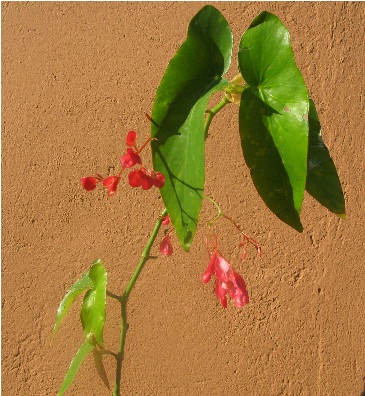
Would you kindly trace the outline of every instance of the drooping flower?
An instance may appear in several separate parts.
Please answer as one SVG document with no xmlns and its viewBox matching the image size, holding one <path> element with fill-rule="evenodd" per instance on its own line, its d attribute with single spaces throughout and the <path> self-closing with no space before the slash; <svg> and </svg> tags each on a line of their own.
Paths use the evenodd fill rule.
<svg viewBox="0 0 365 396">
<path fill-rule="evenodd" d="M 202 277 L 202 281 L 204 284 L 208 283 L 212 276 L 215 275 L 215 293 L 217 297 L 221 302 L 222 305 L 225 309 L 227 306 L 227 295 L 234 300 L 235 305 L 240 308 L 249 303 L 249 297 L 244 280 L 236 271 L 234 271 L 231 265 L 222 255 L 219 251 L 217 245 L 217 239 L 216 244 L 212 252 L 209 252 L 210 260 L 205 272 Z"/>
<path fill-rule="evenodd" d="M 166 234 L 160 245 L 160 254 L 164 256 L 171 256 L 173 253 L 173 249 L 170 236 L 170 232 Z"/>
</svg>

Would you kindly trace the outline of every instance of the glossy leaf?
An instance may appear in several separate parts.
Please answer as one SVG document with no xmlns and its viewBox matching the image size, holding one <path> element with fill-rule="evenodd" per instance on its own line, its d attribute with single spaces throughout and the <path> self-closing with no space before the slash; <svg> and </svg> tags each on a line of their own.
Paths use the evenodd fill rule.
<svg viewBox="0 0 365 396">
<path fill-rule="evenodd" d="M 338 175 L 333 161 L 330 156 L 329 152 L 322 139 L 321 132 L 321 128 L 314 102 L 310 99 L 309 116 L 309 137 L 308 160 L 308 172 L 306 186 L 306 190 L 320 203 L 334 213 L 343 218 L 345 214 L 345 203 L 343 193 Z"/>
<path fill-rule="evenodd" d="M 227 22 L 219 11 L 211 6 L 205 6 L 192 20 L 189 26 L 187 39 L 170 62 L 157 91 L 152 114 L 152 134 L 157 140 L 152 141 L 152 149 L 154 169 L 165 175 L 165 185 L 160 191 L 182 247 L 188 251 L 196 229 L 199 213 L 201 208 L 205 177 L 204 160 L 204 112 L 210 96 L 215 91 L 229 83 L 221 78 L 228 68 L 230 63 L 232 48 L 232 35 Z"/>
<path fill-rule="evenodd" d="M 103 362 L 103 356 L 95 347 L 93 350 L 93 354 L 94 358 L 95 366 L 100 377 L 108 389 L 110 389 L 110 387 L 105 368 Z"/>
<path fill-rule="evenodd" d="M 62 321 L 72 304 L 76 297 L 80 295 L 80 294 L 88 289 L 92 286 L 92 281 L 89 277 L 89 273 L 88 272 L 83 275 L 83 277 L 73 284 L 69 290 L 64 297 L 57 311 L 56 322 L 52 334 L 53 338 Z"/>
<path fill-rule="evenodd" d="M 299 218 L 303 199 L 307 172 L 308 126 L 308 113 L 309 107 L 307 90 L 302 76 L 295 63 L 288 30 L 276 16 L 264 11 L 253 22 L 241 39 L 239 54 L 239 65 L 241 73 L 249 87 L 241 97 L 240 112 L 240 131 L 243 152 L 257 190 L 269 208 L 281 219 L 299 231 L 303 230 Z"/>
<path fill-rule="evenodd" d="M 294 206 L 292 189 L 290 181 L 277 148 L 265 122 L 265 118 L 271 118 L 273 110 L 253 94 L 251 89 L 247 89 L 242 92 L 240 110 L 239 114 L 241 141 L 245 160 L 250 170 L 252 179 L 259 194 L 270 209 L 274 213 L 283 221 L 299 231 L 303 230 L 298 213 Z"/>
<path fill-rule="evenodd" d="M 88 354 L 90 352 L 95 348 L 87 342 L 85 342 L 79 349 L 76 354 L 72 361 L 65 378 L 63 382 L 59 392 L 58 391 L 58 396 L 62 396 L 66 391 L 72 383 L 80 366 L 84 359 Z"/>
<path fill-rule="evenodd" d="M 97 263 L 93 265 L 89 271 L 89 276 L 93 284 L 92 288 L 85 294 L 81 311 L 81 319 L 86 340 L 92 345 L 97 344 L 102 347 L 103 345 L 103 332 L 106 316 L 105 308 L 106 302 L 106 294 L 107 272 L 99 260 Z"/>
</svg>

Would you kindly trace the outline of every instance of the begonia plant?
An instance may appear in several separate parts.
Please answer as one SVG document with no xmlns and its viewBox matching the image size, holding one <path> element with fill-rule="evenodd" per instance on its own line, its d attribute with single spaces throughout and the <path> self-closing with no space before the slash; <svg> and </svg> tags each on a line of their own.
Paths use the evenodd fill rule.
<svg viewBox="0 0 365 396">
<path fill-rule="evenodd" d="M 268 12 L 262 12 L 252 22 L 241 38 L 238 53 L 239 74 L 229 82 L 225 77 L 231 63 L 233 43 L 232 33 L 224 16 L 213 6 L 204 6 L 191 20 L 186 39 L 168 65 L 156 93 L 153 109 L 147 116 L 151 124 L 151 136 L 126 130 L 125 152 L 121 153 L 119 173 L 112 175 L 95 174 L 81 178 L 81 185 L 88 193 L 100 185 L 110 197 L 118 193 L 118 186 L 124 184 L 143 190 L 159 188 L 164 205 L 142 253 L 141 259 L 125 290 L 119 296 L 107 291 L 107 272 L 101 260 L 96 260 L 85 274 L 70 287 L 58 309 L 53 334 L 54 335 L 74 300 L 83 293 L 80 317 L 85 339 L 72 361 L 58 394 L 63 395 L 71 384 L 84 358 L 92 352 L 98 374 L 109 388 L 109 384 L 103 364 L 103 355 L 108 354 L 115 358 L 116 366 L 113 396 L 120 396 L 123 354 L 127 329 L 126 316 L 129 296 L 145 264 L 149 260 L 151 248 L 156 242 L 161 226 L 165 227 L 164 235 L 157 239 L 161 256 L 171 256 L 179 244 L 187 252 L 193 242 L 204 198 L 214 205 L 218 213 L 211 223 L 223 218 L 234 227 L 241 236 L 242 262 L 250 245 L 261 256 L 261 248 L 258 242 L 248 235 L 236 221 L 225 214 L 217 201 L 204 194 L 205 180 L 205 143 L 213 119 L 226 105 L 238 105 L 239 132 L 244 160 L 250 170 L 250 175 L 259 195 L 273 214 L 300 233 L 303 229 L 300 215 L 305 190 L 330 211 L 344 218 L 345 208 L 343 193 L 336 169 L 328 151 L 322 140 L 320 124 L 314 103 L 308 92 L 302 75 L 295 63 L 288 30 L 278 17 Z M 214 234 L 207 237 L 206 245 L 208 254 L 206 270 L 202 264 L 202 281 L 205 285 L 213 278 L 217 302 L 226 308 L 232 299 L 232 308 L 240 309 L 249 303 L 249 292 L 236 262 L 235 269 L 219 248 L 219 236 Z M 121 328 L 119 349 L 115 352 L 104 349 L 103 329 L 105 324 L 107 297 L 117 299 L 121 306 Z M 142 151 L 151 144 L 153 166 L 147 166 Z M 210 109 L 206 108 L 214 93 L 221 93 L 221 101 Z"/>
</svg>

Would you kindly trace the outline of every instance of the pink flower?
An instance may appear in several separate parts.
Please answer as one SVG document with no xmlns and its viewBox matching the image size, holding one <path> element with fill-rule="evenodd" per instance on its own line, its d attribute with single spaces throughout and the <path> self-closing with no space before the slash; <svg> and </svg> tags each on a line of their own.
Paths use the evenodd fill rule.
<svg viewBox="0 0 365 396">
<path fill-rule="evenodd" d="M 213 252 L 209 253 L 210 257 L 210 261 L 202 277 L 202 283 L 207 284 L 214 274 L 216 279 L 215 284 L 215 293 L 217 297 L 221 302 L 222 305 L 225 309 L 227 306 L 227 295 L 234 300 L 235 305 L 240 308 L 249 303 L 249 298 L 245 283 L 242 277 L 238 273 L 234 271 L 230 264 L 221 254 L 218 250 L 216 245 Z"/>
<path fill-rule="evenodd" d="M 160 251 L 161 255 L 166 256 L 171 256 L 173 253 L 173 248 L 171 243 L 170 232 L 169 232 L 162 241 L 160 245 Z"/>
</svg>

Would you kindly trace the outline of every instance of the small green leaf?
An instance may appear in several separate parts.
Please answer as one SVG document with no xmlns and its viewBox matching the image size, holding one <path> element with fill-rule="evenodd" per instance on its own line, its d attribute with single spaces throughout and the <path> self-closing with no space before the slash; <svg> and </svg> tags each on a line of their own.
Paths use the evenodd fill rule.
<svg viewBox="0 0 365 396">
<path fill-rule="evenodd" d="M 72 361 L 65 378 L 60 389 L 58 393 L 58 396 L 62 396 L 66 391 L 72 383 L 79 368 L 84 359 L 90 351 L 91 352 L 94 348 L 95 347 L 91 345 L 87 342 L 85 342 L 79 349 L 76 354 Z"/>
<path fill-rule="evenodd" d="M 321 204 L 327 208 L 332 212 L 343 218 L 345 214 L 345 203 L 340 181 L 333 161 L 326 146 L 323 142 L 321 135 L 321 127 L 313 100 L 309 100 L 309 137 L 308 160 L 308 172 L 306 186 L 306 190 Z"/>
<path fill-rule="evenodd" d="M 110 389 L 110 387 L 105 368 L 102 360 L 103 356 L 95 347 L 93 350 L 93 354 L 94 358 L 95 366 L 100 377 L 108 389 Z"/>
<path fill-rule="evenodd" d="M 57 311 L 56 322 L 52 334 L 53 338 L 62 321 L 76 297 L 80 295 L 84 291 L 88 289 L 92 286 L 92 281 L 89 277 L 89 272 L 86 272 L 81 279 L 74 283 L 64 297 Z"/>
<path fill-rule="evenodd" d="M 85 294 L 81 310 L 81 319 L 86 340 L 92 345 L 98 344 L 101 348 L 103 345 L 103 332 L 106 316 L 105 308 L 106 302 L 106 294 L 107 274 L 103 265 L 99 261 L 93 265 L 89 271 L 89 276 L 93 284 L 92 288 Z"/>
<path fill-rule="evenodd" d="M 181 245 L 185 250 L 189 250 L 196 228 L 201 207 L 205 179 L 204 156 L 205 137 L 204 132 L 204 111 L 212 93 L 229 83 L 221 78 L 227 70 L 230 64 L 232 50 L 232 35 L 227 22 L 221 13 L 212 6 L 205 6 L 190 22 L 187 39 L 170 62 L 157 91 L 152 114 L 152 136 L 158 140 L 152 141 L 152 150 L 154 169 L 164 174 L 166 180 L 164 186 L 161 190 L 162 197 L 175 229 Z"/>
<path fill-rule="evenodd" d="M 299 217 L 303 199 L 307 172 L 308 126 L 308 110 L 309 106 L 307 90 L 302 76 L 295 63 L 288 30 L 276 16 L 264 11 L 253 22 L 241 39 L 239 54 L 239 66 L 242 75 L 249 86 L 242 94 L 240 108 L 240 130 L 242 147 L 246 163 L 250 167 L 253 180 L 260 195 L 266 204 L 279 218 L 299 231 L 303 230 Z"/>
</svg>

